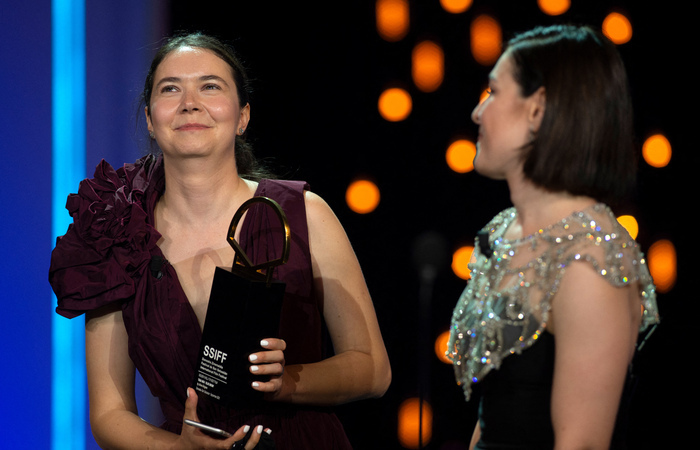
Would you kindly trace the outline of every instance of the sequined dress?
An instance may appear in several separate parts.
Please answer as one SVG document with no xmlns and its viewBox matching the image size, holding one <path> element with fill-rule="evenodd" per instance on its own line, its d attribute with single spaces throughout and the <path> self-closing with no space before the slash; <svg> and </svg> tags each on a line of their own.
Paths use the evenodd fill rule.
<svg viewBox="0 0 700 450">
<path fill-rule="evenodd" d="M 554 360 L 554 338 L 546 329 L 553 299 L 568 265 L 578 262 L 591 265 L 610 285 L 621 287 L 635 283 L 638 288 L 643 313 L 640 332 L 659 320 L 654 286 L 643 256 L 636 243 L 605 204 L 597 204 L 572 215 L 530 236 L 515 240 L 504 239 L 507 228 L 517 219 L 516 209 L 510 208 L 497 215 L 477 236 L 473 262 L 470 266 L 471 279 L 457 303 L 452 318 L 448 355 L 453 362 L 457 383 L 462 387 L 466 400 L 470 399 L 474 383 L 484 381 L 479 417 L 482 424 L 482 438 L 487 427 L 491 436 L 508 433 L 507 439 L 514 445 L 531 438 L 535 443 L 532 447 L 516 446 L 512 448 L 548 448 L 538 438 L 548 442 L 553 438 L 549 418 L 549 402 Z M 510 417 L 527 417 L 531 424 L 518 429 L 514 419 L 483 424 L 485 417 L 493 418 Z M 483 448 L 511 448 L 507 447 L 490 447 L 483 443 Z M 502 393 L 504 385 L 509 392 Z"/>
</svg>

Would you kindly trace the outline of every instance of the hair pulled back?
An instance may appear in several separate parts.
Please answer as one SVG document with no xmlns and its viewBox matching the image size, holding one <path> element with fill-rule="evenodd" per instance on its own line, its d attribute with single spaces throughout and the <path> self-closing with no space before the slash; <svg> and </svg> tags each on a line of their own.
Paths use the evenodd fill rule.
<svg viewBox="0 0 700 450">
<path fill-rule="evenodd" d="M 200 48 L 211 51 L 229 65 L 235 83 L 241 109 L 248 104 L 253 91 L 251 82 L 246 69 L 232 46 L 213 36 L 198 32 L 192 33 L 180 33 L 168 39 L 157 51 L 152 61 L 145 80 L 144 88 L 141 95 L 141 102 L 150 112 L 150 101 L 153 89 L 155 72 L 163 60 L 172 52 L 184 47 Z M 235 140 L 235 155 L 238 172 L 241 177 L 253 180 L 274 177 L 254 156 L 252 145 L 248 143 L 243 135 L 236 135 Z"/>
</svg>

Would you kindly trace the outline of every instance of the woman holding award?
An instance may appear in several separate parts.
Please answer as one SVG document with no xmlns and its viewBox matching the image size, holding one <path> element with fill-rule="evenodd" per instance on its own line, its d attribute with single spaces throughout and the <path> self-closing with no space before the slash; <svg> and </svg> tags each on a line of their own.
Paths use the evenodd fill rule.
<svg viewBox="0 0 700 450">
<path fill-rule="evenodd" d="M 177 36 L 161 47 L 152 64 L 142 93 L 149 132 L 163 154 L 149 155 L 116 171 L 103 160 L 92 179 L 82 181 L 78 193 L 68 197 L 67 208 L 75 220 L 52 253 L 50 280 L 58 298 L 57 312 L 69 318 L 86 313 L 86 351 L 91 427 L 97 443 L 106 448 L 254 448 L 258 441 L 273 438 L 277 449 L 350 449 L 346 435 L 329 406 L 383 395 L 391 380 L 389 363 L 366 284 L 347 236 L 331 209 L 302 182 L 268 180 L 243 140 L 251 115 L 245 71 L 226 44 L 203 34 Z M 261 379 L 246 388 L 264 393 L 264 407 L 234 409 L 205 401 L 192 386 L 215 268 L 232 264 L 235 250 L 224 240 L 232 218 L 243 203 L 255 196 L 267 196 L 278 202 L 288 219 L 292 236 L 289 262 L 275 269 L 275 278 L 286 283 L 278 336 L 264 336 L 259 350 L 250 354 L 247 369 Z M 234 236 L 251 258 L 262 263 L 272 246 L 263 230 L 268 216 L 248 210 Z M 160 402 L 166 421 L 159 428 L 139 419 L 134 396 L 134 368 L 138 370 Z M 197 427 L 182 423 L 185 419 L 209 425 L 234 434 L 226 439 L 211 437 Z M 335 354 L 328 356 L 323 350 L 331 344 Z M 324 343 L 324 329 L 332 342 Z M 243 447 L 246 431 L 250 437 Z"/>
</svg>

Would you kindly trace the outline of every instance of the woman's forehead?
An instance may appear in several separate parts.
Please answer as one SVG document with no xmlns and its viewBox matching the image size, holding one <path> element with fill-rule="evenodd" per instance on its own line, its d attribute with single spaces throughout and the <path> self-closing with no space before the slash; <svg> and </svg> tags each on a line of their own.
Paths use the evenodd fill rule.
<svg viewBox="0 0 700 450">
<path fill-rule="evenodd" d="M 188 74 L 197 74 L 216 75 L 233 79 L 232 70 L 228 63 L 211 50 L 197 47 L 184 46 L 176 49 L 167 54 L 163 59 L 156 70 L 155 78 L 183 75 Z"/>
<path fill-rule="evenodd" d="M 508 52 L 504 52 L 501 56 L 496 63 L 489 75 L 489 79 L 496 80 L 501 79 L 505 76 L 513 76 L 513 62 L 512 58 Z"/>
</svg>

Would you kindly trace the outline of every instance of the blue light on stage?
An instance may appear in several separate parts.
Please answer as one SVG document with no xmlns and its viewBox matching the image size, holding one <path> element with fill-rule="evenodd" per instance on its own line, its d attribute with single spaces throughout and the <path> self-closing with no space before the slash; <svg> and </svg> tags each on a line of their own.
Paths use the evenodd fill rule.
<svg viewBox="0 0 700 450">
<path fill-rule="evenodd" d="M 52 0 L 52 148 L 52 238 L 64 234 L 71 220 L 65 208 L 66 196 L 76 191 L 79 181 L 85 177 L 85 9 L 84 0 Z M 53 313 L 52 326 L 52 422 L 51 442 L 54 450 L 81 450 L 85 448 L 86 399 L 85 394 L 84 329 L 83 320 L 69 320 Z M 56 306 L 53 298 L 51 307 Z"/>
</svg>

